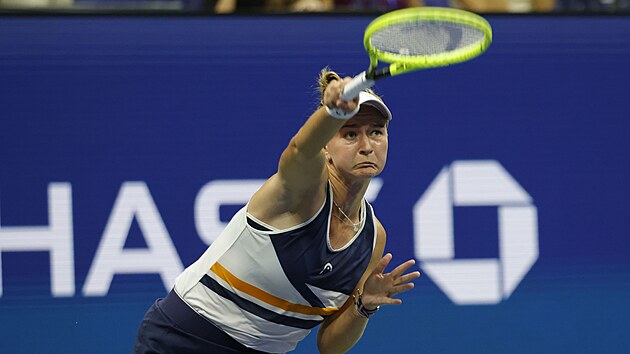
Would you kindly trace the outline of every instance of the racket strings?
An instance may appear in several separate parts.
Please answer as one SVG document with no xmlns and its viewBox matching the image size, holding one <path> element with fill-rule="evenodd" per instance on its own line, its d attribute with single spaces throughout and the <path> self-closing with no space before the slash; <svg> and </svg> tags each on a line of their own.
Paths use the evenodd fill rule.
<svg viewBox="0 0 630 354">
<path fill-rule="evenodd" d="M 419 22 L 411 22 L 392 25 L 375 32 L 370 38 L 371 46 L 379 51 L 389 53 L 406 56 L 426 56 L 450 52 L 473 44 L 478 43 L 484 40 L 484 33 L 477 28 L 457 23 L 429 21 L 423 21 Z"/>
</svg>

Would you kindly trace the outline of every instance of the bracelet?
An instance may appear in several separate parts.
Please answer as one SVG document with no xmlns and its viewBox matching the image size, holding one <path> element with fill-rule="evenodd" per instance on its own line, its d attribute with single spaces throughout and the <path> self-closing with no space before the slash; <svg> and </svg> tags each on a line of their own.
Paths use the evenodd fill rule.
<svg viewBox="0 0 630 354">
<path fill-rule="evenodd" d="M 328 106 L 324 105 L 325 108 L 328 114 L 332 117 L 336 119 L 347 120 L 351 118 L 358 113 L 360 109 L 360 105 L 356 105 L 358 106 L 354 110 L 350 112 L 346 112 L 338 108 L 329 108 Z"/>
<path fill-rule="evenodd" d="M 380 308 L 380 306 L 378 306 L 374 309 L 370 310 L 365 307 L 362 301 L 362 294 L 358 288 L 357 290 L 357 294 L 359 295 L 353 295 L 353 296 L 355 300 L 355 308 L 358 314 L 363 317 L 367 319 L 368 319 L 376 313 Z"/>
</svg>

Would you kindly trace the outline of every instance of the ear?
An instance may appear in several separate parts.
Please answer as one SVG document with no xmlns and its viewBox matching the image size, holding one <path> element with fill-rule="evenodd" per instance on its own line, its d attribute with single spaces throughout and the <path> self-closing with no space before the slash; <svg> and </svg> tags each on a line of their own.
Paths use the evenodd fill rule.
<svg viewBox="0 0 630 354">
<path fill-rule="evenodd" d="M 332 163 L 332 159 L 327 149 L 327 146 L 324 147 L 324 152 L 326 160 L 328 163 Z"/>
</svg>

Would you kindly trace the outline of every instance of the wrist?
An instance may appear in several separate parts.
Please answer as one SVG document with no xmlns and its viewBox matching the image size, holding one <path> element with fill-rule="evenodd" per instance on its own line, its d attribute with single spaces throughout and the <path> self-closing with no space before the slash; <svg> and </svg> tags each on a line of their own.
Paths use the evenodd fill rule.
<svg viewBox="0 0 630 354">
<path fill-rule="evenodd" d="M 331 108 L 325 105 L 324 106 L 324 107 L 327 113 L 332 117 L 336 119 L 345 120 L 347 120 L 351 118 L 359 112 L 360 108 L 359 104 L 354 110 L 350 112 L 346 112 L 342 110 L 339 108 Z"/>
<path fill-rule="evenodd" d="M 372 316 L 379 310 L 380 306 L 377 306 L 373 307 L 370 305 L 365 305 L 363 302 L 363 298 L 362 294 L 360 290 L 357 290 L 357 295 L 353 295 L 355 302 L 355 306 L 354 306 L 356 311 L 360 316 L 365 318 L 368 319 Z"/>
</svg>

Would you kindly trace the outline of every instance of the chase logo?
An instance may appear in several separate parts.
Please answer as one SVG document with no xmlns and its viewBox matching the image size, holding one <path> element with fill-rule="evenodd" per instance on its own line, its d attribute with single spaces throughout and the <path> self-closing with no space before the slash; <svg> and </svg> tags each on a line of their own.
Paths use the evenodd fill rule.
<svg viewBox="0 0 630 354">
<path fill-rule="evenodd" d="M 415 254 L 423 270 L 455 304 L 495 304 L 509 297 L 538 258 L 538 238 L 537 211 L 531 197 L 496 160 L 472 160 L 470 161 L 455 161 L 449 166 L 444 167 L 415 205 L 413 210 L 414 220 Z M 485 206 L 496 206 L 498 219 L 499 259 L 455 259 L 453 207 Z"/>
</svg>

